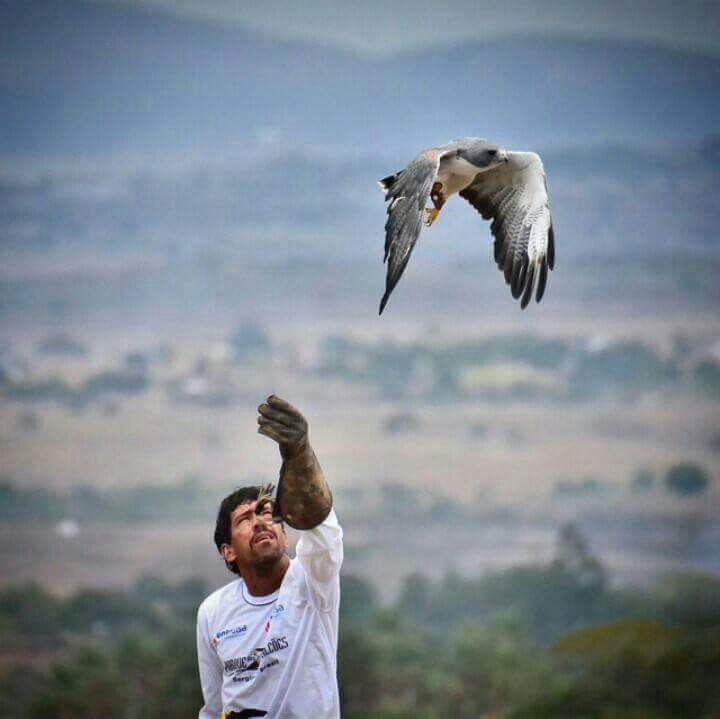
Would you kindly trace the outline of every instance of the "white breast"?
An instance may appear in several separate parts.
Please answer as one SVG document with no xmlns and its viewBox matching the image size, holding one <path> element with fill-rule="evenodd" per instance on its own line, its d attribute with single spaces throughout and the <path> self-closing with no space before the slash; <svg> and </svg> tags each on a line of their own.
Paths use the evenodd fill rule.
<svg viewBox="0 0 720 719">
<path fill-rule="evenodd" d="M 479 172 L 478 168 L 461 158 L 457 158 L 453 153 L 449 156 L 443 157 L 441 160 L 436 180 L 442 183 L 443 187 L 443 193 L 446 199 L 468 186 Z"/>
</svg>

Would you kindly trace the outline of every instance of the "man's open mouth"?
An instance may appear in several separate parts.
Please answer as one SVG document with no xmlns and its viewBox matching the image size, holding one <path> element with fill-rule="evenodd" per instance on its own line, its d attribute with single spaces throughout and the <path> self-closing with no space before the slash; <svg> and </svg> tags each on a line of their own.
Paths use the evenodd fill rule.
<svg viewBox="0 0 720 719">
<path fill-rule="evenodd" d="M 252 543 L 257 544 L 263 541 L 268 540 L 273 540 L 275 536 L 270 533 L 261 533 L 254 538 Z"/>
</svg>

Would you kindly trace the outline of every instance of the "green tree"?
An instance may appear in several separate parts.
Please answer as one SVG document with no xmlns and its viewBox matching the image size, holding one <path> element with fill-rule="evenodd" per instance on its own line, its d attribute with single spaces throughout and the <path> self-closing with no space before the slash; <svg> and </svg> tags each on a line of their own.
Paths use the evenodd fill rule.
<svg viewBox="0 0 720 719">
<path fill-rule="evenodd" d="M 366 626 L 343 626 L 340 631 L 338 653 L 338 681 L 342 706 L 342 715 L 348 719 L 363 719 L 378 706 L 380 698 L 380 679 L 376 651 L 371 640 L 372 630 Z"/>
<path fill-rule="evenodd" d="M 104 717 L 121 717 L 126 702 L 125 693 L 126 684 L 125 679 L 117 670 L 110 653 L 95 646 L 88 645 L 80 648 L 75 656 L 56 662 L 43 682 L 38 685 L 37 691 L 24 715 L 29 719 L 100 719 Z"/>
<path fill-rule="evenodd" d="M 370 620 L 369 619 L 377 607 L 377 595 L 373 586 L 355 575 L 341 575 L 341 592 L 340 621 L 349 624 Z"/>
<path fill-rule="evenodd" d="M 705 360 L 697 365 L 694 371 L 694 380 L 699 390 L 715 398 L 720 397 L 720 363 L 710 360 Z"/>
<path fill-rule="evenodd" d="M 452 678 L 442 715 L 468 719 L 484 716 L 495 716 L 538 695 L 550 679 L 550 673 L 545 665 L 542 652 L 534 646 L 523 624 L 511 615 L 504 615 L 484 624 L 462 624 L 453 635 L 449 649 L 449 663 L 446 674 Z"/>
<path fill-rule="evenodd" d="M 592 589 L 601 591 L 605 589 L 607 582 L 606 572 L 600 561 L 590 552 L 586 539 L 576 525 L 570 523 L 561 526 L 556 552 L 556 556 L 553 564 L 576 578 L 579 584 Z"/>
<path fill-rule="evenodd" d="M 656 480 L 655 474 L 652 469 L 645 467 L 639 467 L 634 473 L 632 478 L 631 485 L 633 491 L 640 494 L 648 492 L 654 488 Z"/>
<path fill-rule="evenodd" d="M 671 466 L 668 470 L 665 476 L 665 485 L 667 490 L 676 495 L 685 497 L 704 493 L 708 486 L 710 480 L 708 475 L 704 468 L 697 464 L 690 462 L 684 462 Z"/>
</svg>

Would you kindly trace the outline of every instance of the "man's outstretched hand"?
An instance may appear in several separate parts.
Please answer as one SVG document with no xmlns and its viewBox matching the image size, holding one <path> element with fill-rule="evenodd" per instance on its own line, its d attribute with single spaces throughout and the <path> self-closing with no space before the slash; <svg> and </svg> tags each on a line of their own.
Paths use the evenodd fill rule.
<svg viewBox="0 0 720 719">
<path fill-rule="evenodd" d="M 274 395 L 270 395 L 265 402 L 258 407 L 258 432 L 278 442 L 282 458 L 289 459 L 299 454 L 305 450 L 308 444 L 308 424 L 302 414 L 288 402 Z"/>
</svg>

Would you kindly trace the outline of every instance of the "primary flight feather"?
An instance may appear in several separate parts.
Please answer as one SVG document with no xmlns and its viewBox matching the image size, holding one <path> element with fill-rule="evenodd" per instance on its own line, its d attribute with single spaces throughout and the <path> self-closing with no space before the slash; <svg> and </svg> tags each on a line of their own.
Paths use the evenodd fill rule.
<svg viewBox="0 0 720 719">
<path fill-rule="evenodd" d="M 404 271 L 423 225 L 431 226 L 447 200 L 456 193 L 471 204 L 486 220 L 493 220 L 490 229 L 494 238 L 494 257 L 515 299 L 521 298 L 521 309 L 525 308 L 534 294 L 538 303 L 545 292 L 548 272 L 554 268 L 554 232 L 550 213 L 546 179 L 541 159 L 537 154 L 526 152 L 509 152 L 481 138 L 464 138 L 421 152 L 405 169 L 378 181 L 388 201 L 384 260 L 387 264 L 386 289 L 378 310 L 382 314 L 390 295 Z M 425 208 L 429 198 L 435 207 Z"/>
</svg>

